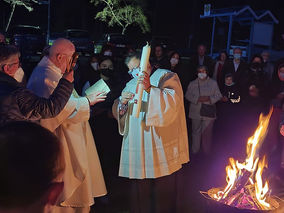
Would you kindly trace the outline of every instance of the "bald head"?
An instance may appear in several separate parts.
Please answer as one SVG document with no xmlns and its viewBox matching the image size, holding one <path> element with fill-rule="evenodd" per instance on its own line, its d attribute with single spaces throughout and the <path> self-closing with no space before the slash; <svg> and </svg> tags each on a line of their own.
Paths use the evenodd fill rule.
<svg viewBox="0 0 284 213">
<path fill-rule="evenodd" d="M 74 44 L 70 41 L 66 39 L 62 38 L 60 38 L 56 40 L 50 48 L 48 57 L 60 70 L 61 68 L 62 73 L 64 73 L 66 69 L 72 58 L 73 53 L 75 52 L 75 48 Z"/>
<path fill-rule="evenodd" d="M 65 54 L 69 52 L 73 52 L 75 51 L 75 47 L 73 43 L 70 40 L 62 38 L 60 38 L 56 40 L 55 41 L 52 46 L 51 46 L 49 50 L 49 54 L 51 57 L 58 54 Z"/>
</svg>

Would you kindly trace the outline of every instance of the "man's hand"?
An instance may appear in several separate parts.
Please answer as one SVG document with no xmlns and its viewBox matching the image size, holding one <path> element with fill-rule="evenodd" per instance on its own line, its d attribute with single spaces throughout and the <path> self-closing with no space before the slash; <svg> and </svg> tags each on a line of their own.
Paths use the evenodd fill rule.
<svg viewBox="0 0 284 213">
<path fill-rule="evenodd" d="M 200 103 L 206 102 L 210 102 L 210 97 L 208 96 L 199 96 L 198 102 L 202 102 Z"/>
<path fill-rule="evenodd" d="M 143 74 L 138 77 L 138 84 L 143 84 L 143 89 L 145 90 L 149 89 L 151 85 L 150 82 L 150 78 L 148 73 L 147 72 L 143 72 Z"/>
<path fill-rule="evenodd" d="M 99 102 L 101 102 L 105 101 L 106 97 L 107 96 L 103 94 L 105 93 L 99 92 L 95 93 L 94 93 L 86 96 L 86 97 L 88 100 L 90 104 L 90 106 L 92 106 Z"/>
<path fill-rule="evenodd" d="M 127 104 L 130 100 L 134 98 L 134 94 L 130 92 L 122 92 L 121 97 L 121 103 L 123 104 Z"/>
<path fill-rule="evenodd" d="M 74 80 L 74 72 L 72 69 L 70 72 L 66 72 L 63 74 L 63 78 L 64 78 L 70 82 L 71 84 Z"/>
</svg>

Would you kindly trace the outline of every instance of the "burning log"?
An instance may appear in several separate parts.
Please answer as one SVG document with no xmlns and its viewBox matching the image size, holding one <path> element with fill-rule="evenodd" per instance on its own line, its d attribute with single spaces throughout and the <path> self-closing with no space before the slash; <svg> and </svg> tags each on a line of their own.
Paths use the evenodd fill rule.
<svg viewBox="0 0 284 213">
<path fill-rule="evenodd" d="M 218 189 L 210 190 L 208 191 L 208 195 L 215 200 L 221 203 L 234 207 L 241 209 L 258 210 L 270 210 L 278 207 L 279 205 L 277 202 L 270 198 L 270 193 L 267 180 L 263 185 L 262 174 L 264 167 L 267 167 L 265 156 L 260 162 L 258 156 L 259 150 L 264 139 L 266 134 L 270 118 L 273 110 L 271 109 L 267 116 L 260 115 L 259 124 L 253 136 L 248 139 L 247 148 L 247 157 L 244 163 L 240 163 L 232 158 L 229 159 L 230 163 L 226 168 L 227 176 L 227 186 L 222 190 Z"/>
</svg>

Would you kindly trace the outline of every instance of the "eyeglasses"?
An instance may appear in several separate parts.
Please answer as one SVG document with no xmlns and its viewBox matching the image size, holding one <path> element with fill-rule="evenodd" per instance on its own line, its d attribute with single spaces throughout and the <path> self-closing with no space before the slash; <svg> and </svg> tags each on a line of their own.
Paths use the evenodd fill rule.
<svg viewBox="0 0 284 213">
<path fill-rule="evenodd" d="M 6 64 L 10 67 L 11 67 L 15 65 L 17 65 L 17 67 L 20 67 L 20 61 L 17 61 L 17 62 L 9 64 Z"/>
</svg>

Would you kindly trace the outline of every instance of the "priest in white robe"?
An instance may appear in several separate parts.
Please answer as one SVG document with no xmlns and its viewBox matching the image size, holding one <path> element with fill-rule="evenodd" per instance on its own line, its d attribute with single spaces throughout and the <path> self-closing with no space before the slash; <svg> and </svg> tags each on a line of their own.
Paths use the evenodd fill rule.
<svg viewBox="0 0 284 213">
<path fill-rule="evenodd" d="M 98 155 L 92 133 L 88 121 L 90 114 L 90 106 L 105 99 L 105 96 L 100 96 L 96 94 L 85 97 L 81 97 L 74 91 L 65 107 L 59 115 L 54 118 L 41 120 L 41 125 L 56 134 L 62 143 L 63 147 L 66 166 L 63 179 L 64 183 L 64 187 L 63 192 L 59 199 L 57 206 L 53 209 L 52 213 L 63 212 L 69 213 L 90 212 L 90 206 L 94 204 L 94 197 L 104 196 L 107 193 Z M 47 97 L 52 93 L 61 77 L 63 71 L 67 68 L 75 49 L 74 45 L 69 40 L 63 39 L 59 39 L 54 42 L 50 49 L 49 56 L 45 56 L 34 70 L 28 82 L 28 88 L 34 91 L 38 96 Z"/>
<path fill-rule="evenodd" d="M 132 179 L 131 206 L 131 212 L 175 212 L 175 207 L 176 173 L 181 168 L 183 164 L 189 162 L 188 138 L 185 117 L 182 88 L 178 76 L 174 73 L 168 70 L 159 69 L 149 75 L 145 71 L 144 75 L 137 77 L 138 68 L 140 63 L 140 55 L 132 55 L 127 58 L 125 62 L 129 69 L 133 79 L 129 81 L 124 89 L 120 98 L 113 104 L 113 112 L 118 121 L 119 132 L 123 137 L 119 172 L 119 176 Z M 133 97 L 136 91 L 137 82 L 141 82 L 144 87 L 141 109 L 138 119 L 134 116 L 133 109 L 134 101 Z"/>
</svg>

